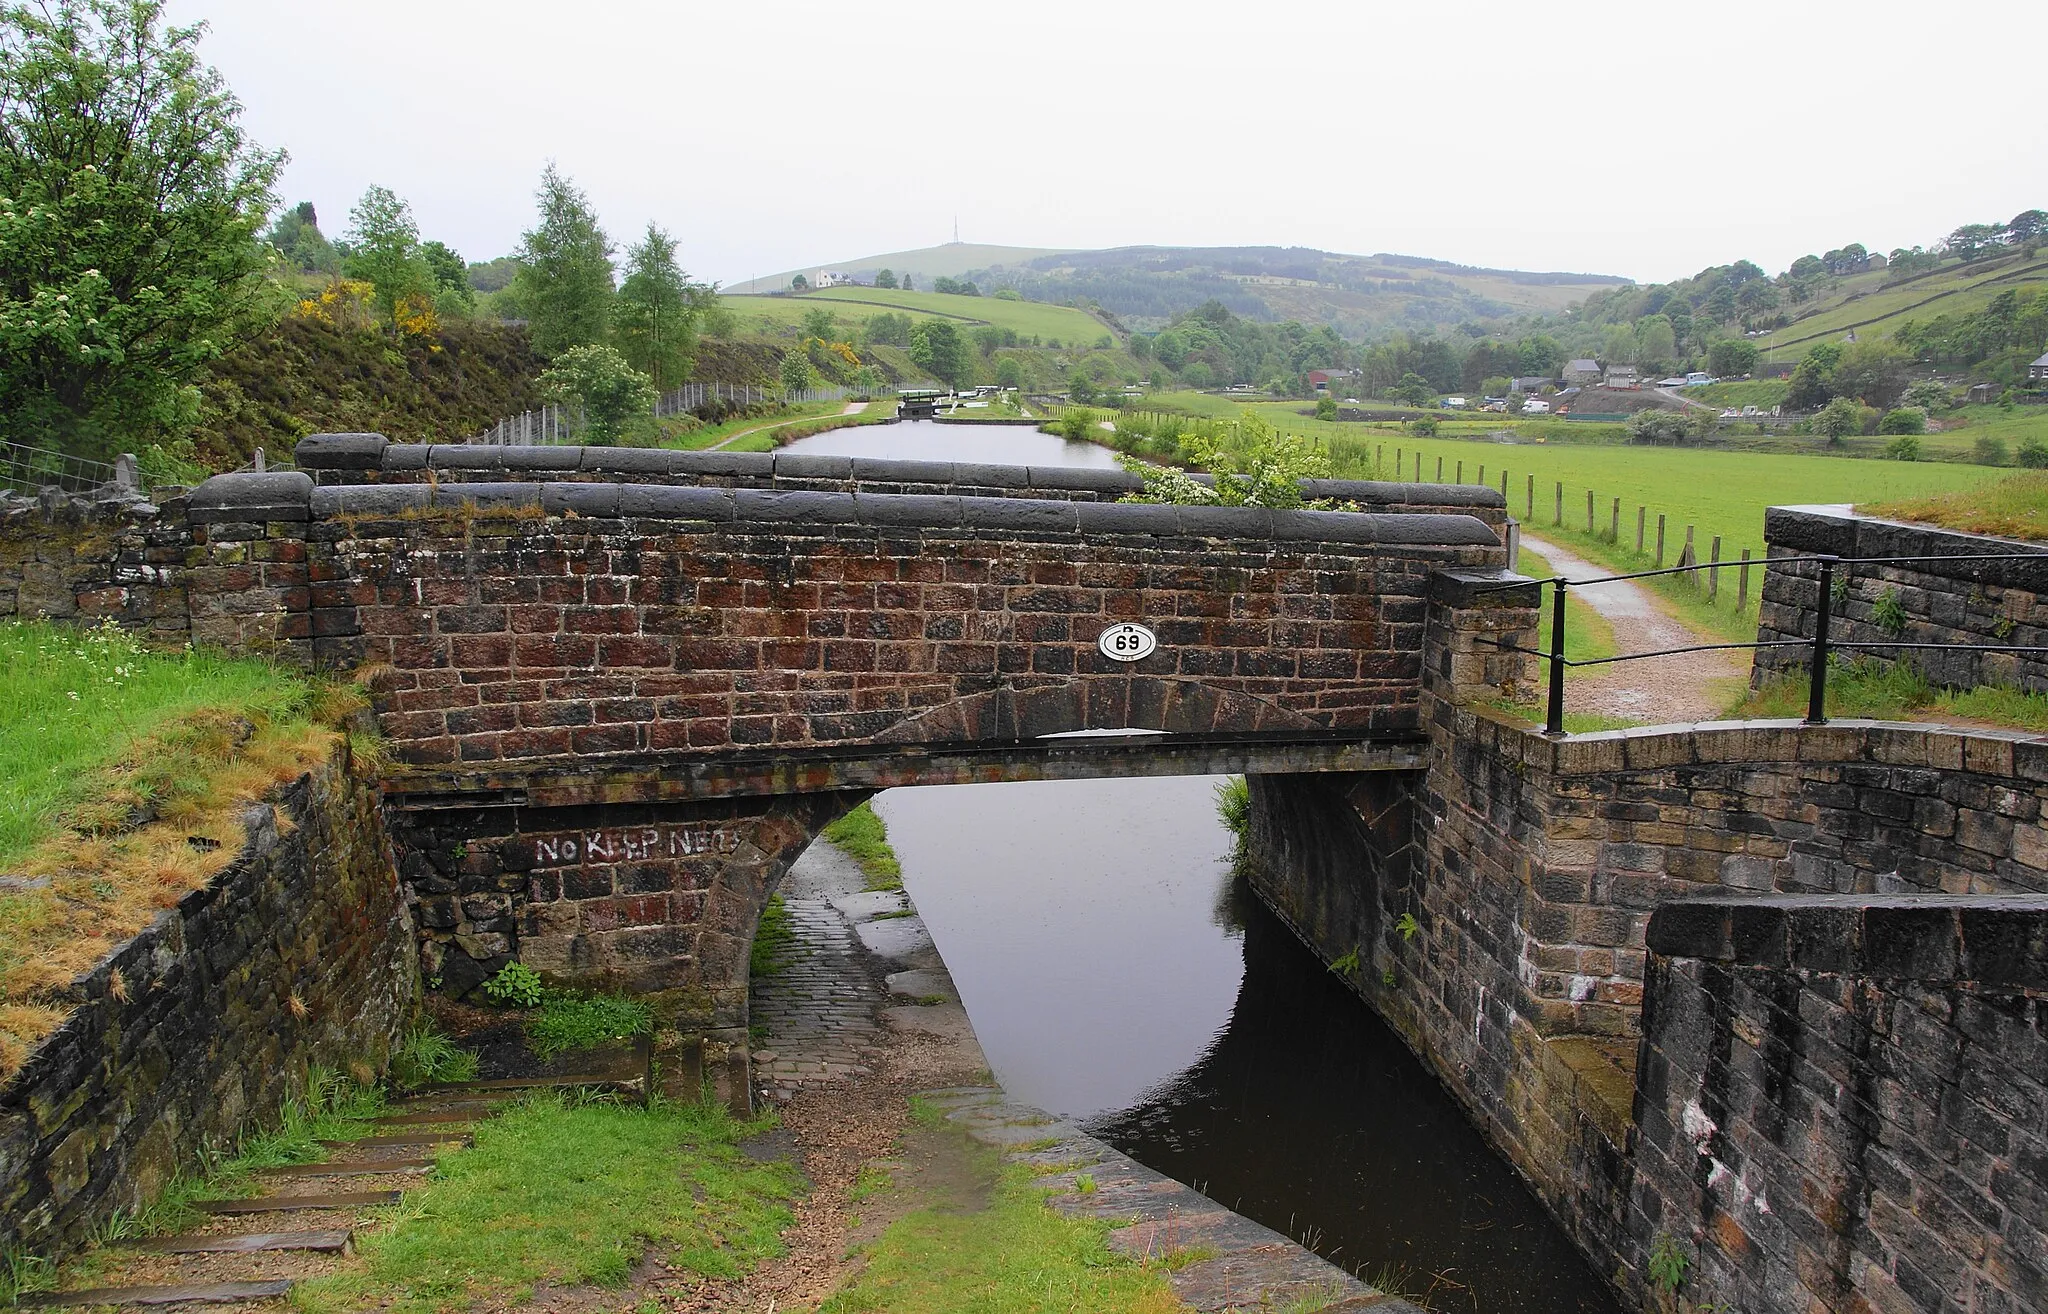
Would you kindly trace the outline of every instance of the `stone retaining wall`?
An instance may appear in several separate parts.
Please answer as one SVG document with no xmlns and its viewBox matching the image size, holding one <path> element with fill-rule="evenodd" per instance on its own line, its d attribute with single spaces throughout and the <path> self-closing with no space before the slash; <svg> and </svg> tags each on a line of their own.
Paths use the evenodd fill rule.
<svg viewBox="0 0 2048 1314">
<path fill-rule="evenodd" d="M 1651 979 L 1636 1110 L 1636 1200 L 1645 1233 L 1672 1237 L 1688 1260 L 1688 1296 L 1744 1312 L 1818 1309 L 2011 1312 L 2048 1309 L 2048 898 L 1771 896 L 1667 902 L 1650 921 Z"/>
<path fill-rule="evenodd" d="M 1832 507 L 1773 507 L 1766 514 L 1765 533 L 1770 557 L 1830 554 L 1845 559 L 2021 553 L 2028 559 L 1838 566 L 1830 629 L 1831 641 L 1922 643 L 1942 647 L 1894 653 L 1881 650 L 1854 655 L 1908 661 L 1938 686 L 1964 689 L 1990 684 L 2048 692 L 2048 655 L 1984 652 L 1987 646 L 2048 647 L 2048 552 L 2035 544 L 1883 520 Z M 1760 598 L 1758 641 L 1812 639 L 1819 600 L 1818 570 L 1812 563 L 1768 566 Z M 1754 677 L 1807 668 L 1809 650 L 1799 646 L 1757 650 Z"/>
<path fill-rule="evenodd" d="M 1143 480 L 1122 470 L 863 458 L 792 453 L 693 452 L 605 447 L 392 444 L 378 434 L 332 434 L 304 437 L 296 448 L 295 461 L 324 487 L 352 483 L 418 483 L 431 478 L 467 483 L 506 481 L 589 481 L 663 485 L 1020 498 L 1087 502 L 1116 501 L 1143 488 Z M 1496 490 L 1481 486 L 1397 481 L 1304 480 L 1304 497 L 1350 502 L 1372 512 L 1474 515 L 1497 530 L 1507 523 L 1506 499 Z"/>
<path fill-rule="evenodd" d="M 285 1098 L 303 1093 L 313 1067 L 368 1081 L 376 1079 L 418 993 L 413 940 L 371 787 L 349 775 L 343 754 L 284 790 L 277 803 L 248 809 L 244 851 L 206 887 L 192 892 L 71 985 L 74 1012 L 0 1089 L 0 1249 L 52 1254 L 73 1248 L 118 1210 L 136 1210 L 182 1171 L 192 1171 L 202 1147 L 230 1145 L 252 1124 L 273 1120 Z"/>
<path fill-rule="evenodd" d="M 0 617 L 95 624 L 107 621 L 172 639 L 189 635 L 190 621 L 184 571 L 192 561 L 194 544 L 182 497 L 160 506 L 128 491 L 111 489 L 105 497 L 70 496 L 53 489 L 34 501 L 10 497 L 0 508 Z"/>
</svg>

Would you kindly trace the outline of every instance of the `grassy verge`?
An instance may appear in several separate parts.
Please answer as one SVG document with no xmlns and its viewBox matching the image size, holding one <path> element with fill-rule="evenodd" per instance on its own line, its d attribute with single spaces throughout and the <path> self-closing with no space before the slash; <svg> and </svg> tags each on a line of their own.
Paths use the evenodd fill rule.
<svg viewBox="0 0 2048 1314">
<path fill-rule="evenodd" d="M 886 826 L 869 802 L 865 802 L 825 828 L 822 836 L 842 849 L 859 864 L 867 877 L 867 887 L 872 890 L 893 890 L 902 888 L 902 874 L 899 860 L 887 838 Z"/>
<path fill-rule="evenodd" d="M 193 888 L 201 886 L 238 855 L 243 840 L 242 807 L 328 758 L 339 736 L 330 726 L 360 703 L 360 693 L 256 660 L 231 660 L 204 651 L 152 652 L 121 631 L 0 623 L 0 868 L 28 880 L 0 894 L 0 1078 L 15 1068 L 33 1043 L 61 1023 L 69 1008 L 55 993 Z"/>
<path fill-rule="evenodd" d="M 971 1212 L 942 1208 L 920 1209 L 896 1221 L 867 1249 L 865 1266 L 853 1283 L 822 1305 L 823 1314 L 888 1311 L 892 1314 L 950 1314 L 968 1310 L 1028 1314 L 1087 1309 L 1092 1314 L 1162 1314 L 1187 1308 L 1175 1298 L 1162 1272 L 1175 1257 L 1144 1265 L 1108 1249 L 1106 1223 L 1066 1219 L 1047 1207 L 1031 1173 L 1013 1164 L 999 1171 L 986 1207 Z M 983 1168 L 993 1174 L 993 1152 L 972 1146 L 962 1151 L 984 1158 Z"/>
<path fill-rule="evenodd" d="M 648 1248 L 664 1252 L 670 1268 L 712 1277 L 733 1277 L 781 1250 L 780 1231 L 794 1221 L 787 1202 L 801 1190 L 801 1180 L 789 1165 L 752 1163 L 735 1146 L 755 1129 L 708 1105 L 573 1103 L 554 1097 L 534 1099 L 477 1125 L 474 1147 L 442 1156 L 429 1182 L 396 1208 L 390 1227 L 360 1238 L 358 1253 L 336 1274 L 304 1284 L 294 1296 L 298 1308 L 315 1313 L 371 1309 L 411 1314 L 524 1304 L 540 1286 L 621 1289 Z"/>
<path fill-rule="evenodd" d="M 1904 662 L 1887 665 L 1868 658 L 1830 666 L 1826 691 L 1826 713 L 1831 717 L 1895 720 L 1924 720 L 1952 717 L 2030 731 L 2048 731 L 2048 696 L 1995 686 L 1983 686 L 1965 691 L 1942 690 L 1930 685 L 1920 672 Z M 1728 715 L 1734 719 L 1801 718 L 1806 715 L 1809 692 L 1808 676 L 1801 672 L 1786 675 L 1747 695 Z"/>
<path fill-rule="evenodd" d="M 2048 471 L 2030 471 L 1968 489 L 1942 494 L 1863 505 L 1857 509 L 1873 515 L 1932 524 L 1957 531 L 2032 540 L 2048 540 Z"/>
<path fill-rule="evenodd" d="M 750 957 L 750 976 L 758 978 L 778 974 L 789 962 L 793 953 L 794 935 L 787 906 L 781 895 L 773 895 L 764 908 L 752 945 Z"/>
<path fill-rule="evenodd" d="M 701 450 L 718 445 L 734 435 L 769 426 L 837 414 L 844 406 L 839 402 L 811 402 L 788 405 L 767 413 L 733 418 L 714 424 L 691 427 L 671 421 L 658 422 L 664 434 L 658 446 L 676 450 Z"/>
</svg>

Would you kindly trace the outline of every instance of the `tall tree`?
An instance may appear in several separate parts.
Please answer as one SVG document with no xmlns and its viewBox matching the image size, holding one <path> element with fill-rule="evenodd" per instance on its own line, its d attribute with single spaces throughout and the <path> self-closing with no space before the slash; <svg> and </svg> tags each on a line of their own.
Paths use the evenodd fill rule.
<svg viewBox="0 0 2048 1314">
<path fill-rule="evenodd" d="M 662 229 L 650 221 L 642 240 L 628 247 L 625 279 L 620 286 L 614 309 L 614 330 L 618 347 L 634 368 L 648 375 L 657 391 L 679 386 L 688 376 L 694 353 L 696 320 L 715 298 L 710 287 L 692 282 L 676 262 L 676 242 Z"/>
<path fill-rule="evenodd" d="M 519 252 L 520 268 L 514 280 L 515 295 L 528 316 L 533 347 L 544 355 L 555 355 L 577 346 L 602 344 L 608 334 L 614 292 L 611 244 L 582 192 L 549 161 L 538 189 L 539 223 L 523 234 Z"/>
<path fill-rule="evenodd" d="M 340 255 L 319 228 L 317 213 L 312 201 L 305 201 L 282 212 L 263 239 L 277 249 L 289 264 L 300 272 L 334 274 L 341 271 Z"/>
<path fill-rule="evenodd" d="M 436 306 L 444 310 L 466 316 L 474 312 L 475 290 L 470 281 L 467 264 L 458 253 L 438 239 L 421 243 L 420 254 L 432 277 Z"/>
<path fill-rule="evenodd" d="M 972 362 L 966 341 L 951 322 L 943 320 L 926 320 L 918 323 L 913 331 L 909 353 L 913 361 L 931 372 L 939 380 L 955 388 L 971 378 Z"/>
<path fill-rule="evenodd" d="M 205 26 L 166 27 L 162 0 L 71 0 L 60 5 L 0 3 L 0 412 L 10 436 L 92 452 L 189 424 L 196 398 L 185 385 L 202 366 L 267 321 L 271 308 L 263 274 L 269 259 L 255 238 L 275 203 L 272 189 L 285 157 L 259 148 L 242 133 L 239 102 L 194 52 Z"/>
<path fill-rule="evenodd" d="M 372 283 L 376 308 L 386 320 L 395 319 L 397 305 L 411 297 L 430 297 L 434 289 L 434 274 L 421 250 L 417 226 L 408 205 L 388 188 L 374 185 L 368 188 L 350 214 L 350 226 L 346 236 L 347 252 L 343 263 L 346 274 Z"/>
</svg>

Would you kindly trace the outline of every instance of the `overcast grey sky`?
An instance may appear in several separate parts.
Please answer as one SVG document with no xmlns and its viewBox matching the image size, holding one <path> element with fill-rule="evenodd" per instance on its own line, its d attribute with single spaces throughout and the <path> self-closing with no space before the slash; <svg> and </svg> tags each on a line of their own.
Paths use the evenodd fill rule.
<svg viewBox="0 0 2048 1314">
<path fill-rule="evenodd" d="M 946 241 L 956 213 L 964 240 L 1026 246 L 1273 244 L 1420 255 L 1479 265 L 1602 272 L 1660 281 L 1745 256 L 1776 273 L 1799 255 L 1856 240 L 1883 251 L 2048 203 L 2048 112 L 2042 108 L 2041 0 L 1996 0 L 1956 7 L 1863 0 L 1523 4 L 1456 0 L 1237 3 L 1040 0 L 1032 4 L 599 0 L 171 0 L 174 18 L 211 22 L 203 49 L 243 100 L 254 137 L 291 153 L 284 197 L 314 200 L 331 235 L 367 184 L 386 184 L 410 202 L 424 231 L 477 260 L 509 252 L 533 217 L 532 189 L 550 157 L 583 187 L 621 245 L 653 218 L 675 233 L 692 274 L 724 281 Z"/>
</svg>

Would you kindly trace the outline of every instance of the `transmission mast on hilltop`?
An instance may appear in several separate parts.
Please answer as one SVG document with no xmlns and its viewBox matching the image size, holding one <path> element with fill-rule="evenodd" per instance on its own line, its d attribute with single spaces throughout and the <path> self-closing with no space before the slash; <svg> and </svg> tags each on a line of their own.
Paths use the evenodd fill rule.
<svg viewBox="0 0 2048 1314">
<path fill-rule="evenodd" d="M 957 213 L 954 218 L 953 227 L 953 234 L 951 244 L 957 245 L 961 243 L 958 224 Z"/>
</svg>

